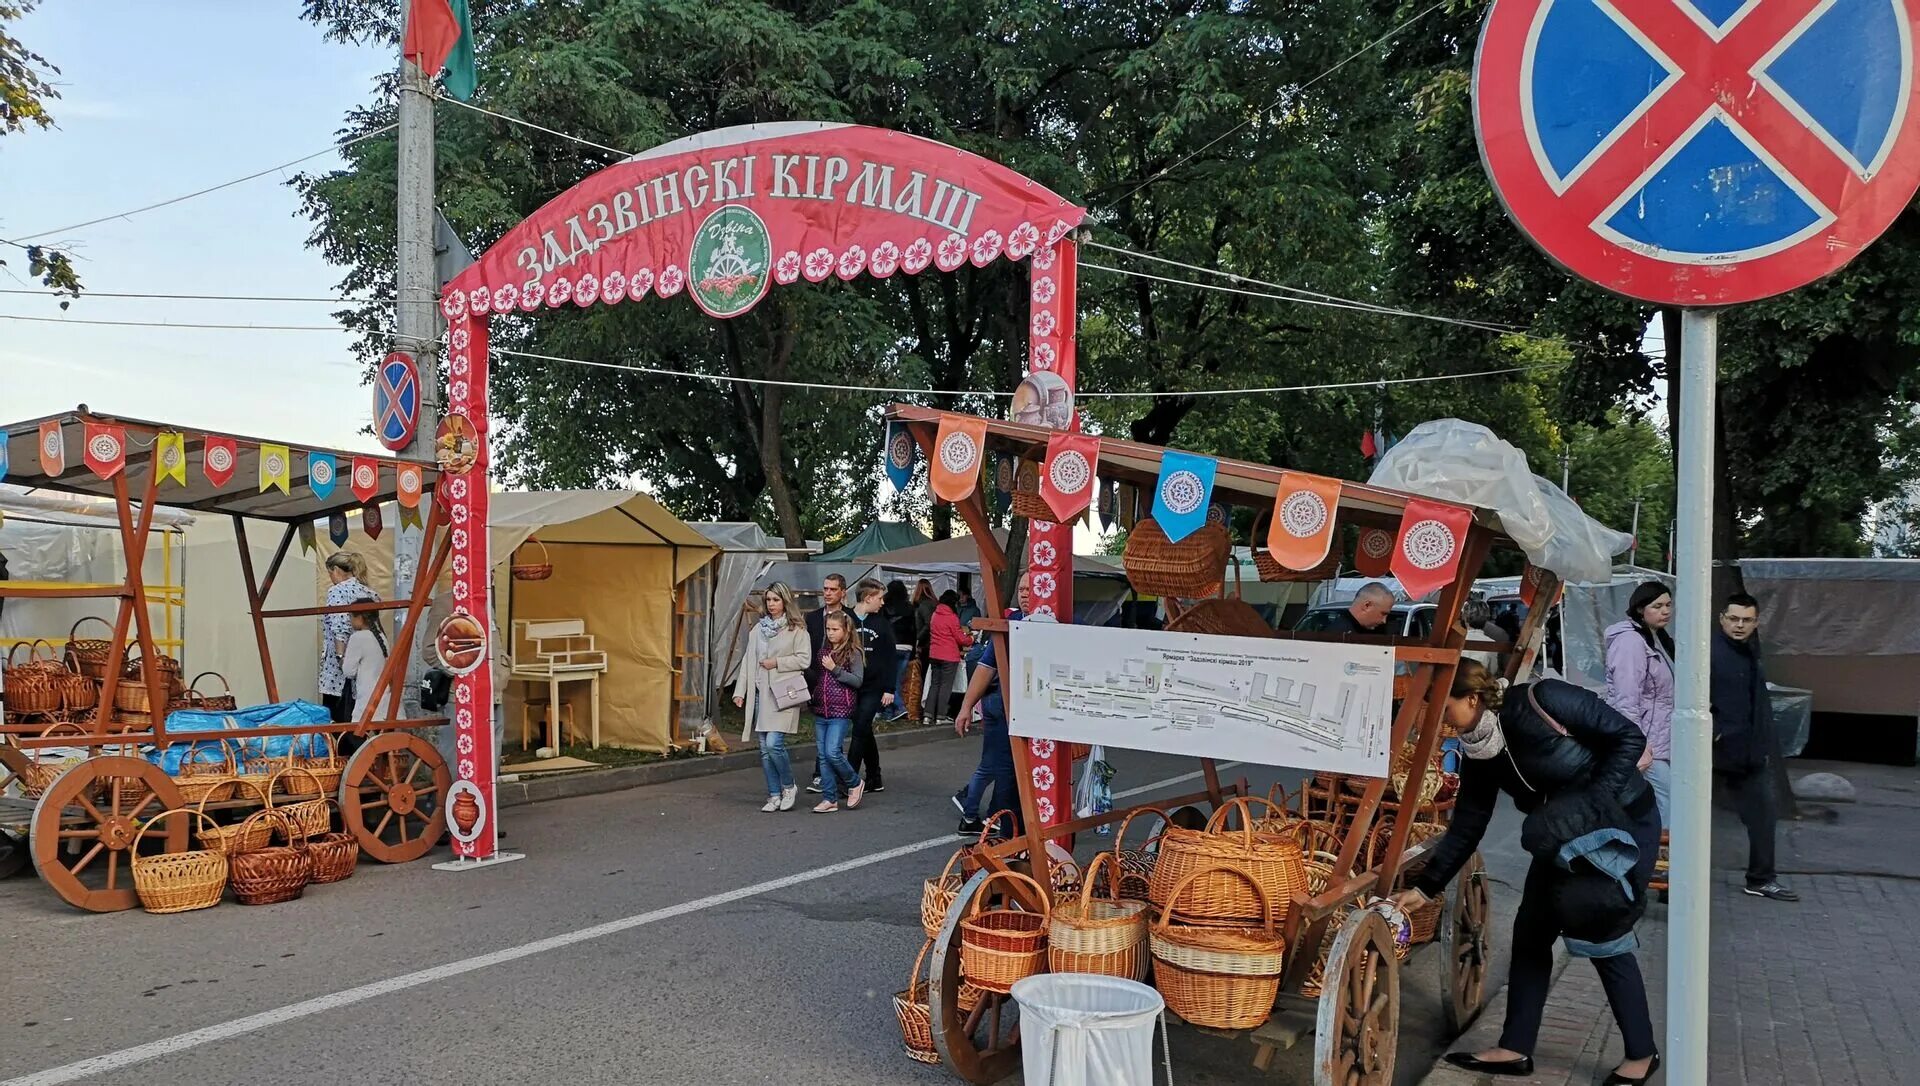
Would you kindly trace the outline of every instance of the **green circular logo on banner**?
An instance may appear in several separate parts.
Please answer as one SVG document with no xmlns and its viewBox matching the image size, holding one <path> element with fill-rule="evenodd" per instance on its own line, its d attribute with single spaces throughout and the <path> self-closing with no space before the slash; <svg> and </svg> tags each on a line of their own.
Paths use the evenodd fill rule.
<svg viewBox="0 0 1920 1086">
<path fill-rule="evenodd" d="M 746 206 L 734 204 L 715 209 L 698 227 L 688 258 L 690 292 L 699 306 L 708 314 L 720 318 L 738 316 L 753 307 L 769 290 L 772 261 L 772 241 L 767 227 L 758 215 Z"/>
</svg>

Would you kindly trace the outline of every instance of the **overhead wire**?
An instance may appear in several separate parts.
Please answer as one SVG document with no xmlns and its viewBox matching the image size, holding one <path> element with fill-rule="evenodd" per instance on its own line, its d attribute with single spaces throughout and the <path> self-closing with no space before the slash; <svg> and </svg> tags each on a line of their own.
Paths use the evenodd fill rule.
<svg viewBox="0 0 1920 1086">
<path fill-rule="evenodd" d="M 579 144 L 620 156 L 624 159 L 634 157 L 634 153 L 616 148 L 535 123 L 523 118 L 503 113 L 441 93 L 436 93 L 435 100 L 551 135 Z"/>
</svg>

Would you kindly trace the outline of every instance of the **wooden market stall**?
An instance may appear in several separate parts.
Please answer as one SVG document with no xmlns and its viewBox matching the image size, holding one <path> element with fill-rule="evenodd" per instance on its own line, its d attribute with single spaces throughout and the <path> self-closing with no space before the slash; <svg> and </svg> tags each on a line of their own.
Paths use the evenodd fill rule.
<svg viewBox="0 0 1920 1086">
<path fill-rule="evenodd" d="M 444 724 L 440 719 L 399 718 L 407 652 L 392 652 L 360 721 L 227 728 L 216 733 L 169 731 L 169 714 L 180 709 L 241 712 L 240 707 L 187 690 L 176 659 L 165 654 L 149 611 L 141 561 L 160 505 L 233 519 L 241 571 L 269 702 L 306 691 L 282 691 L 276 681 L 266 623 L 346 612 L 401 612 L 393 645 L 407 645 L 426 610 L 428 592 L 447 562 L 451 536 L 435 502 L 425 518 L 422 552 L 427 557 L 410 599 L 270 610 L 264 602 L 302 528 L 341 512 L 431 493 L 440 473 L 432 463 L 304 447 L 98 413 L 83 405 L 74 412 L 5 426 L 10 481 L 32 489 L 111 499 L 126 560 L 123 584 L 0 584 L 0 598 L 89 598 L 118 601 L 107 636 L 70 643 L 62 659 L 8 668 L 0 736 L 0 823 L 28 824 L 31 856 L 42 877 L 69 903 L 94 912 L 136 906 L 134 863 L 156 854 L 185 853 L 196 836 L 203 850 L 222 822 L 245 818 L 256 809 L 304 799 L 305 834 L 350 837 L 361 852 L 387 863 L 424 857 L 441 836 L 450 773 L 433 744 L 406 730 Z M 148 756 L 185 743 L 247 751 L 246 741 L 326 735 L 276 763 L 205 765 L 190 755 L 172 777 Z M 260 520 L 282 529 L 272 561 L 257 573 L 246 526 Z M 347 731 L 369 736 L 343 765 L 334 756 L 336 738 Z M 43 761 L 43 752 L 77 749 L 87 755 L 79 760 Z M 167 820 L 159 833 L 158 815 L 191 806 L 198 814 Z"/>
<path fill-rule="evenodd" d="M 1259 917 L 1195 919 L 1173 908 L 1183 890 L 1162 884 L 1175 844 L 1227 854 L 1238 849 L 1305 872 L 1296 889 L 1272 903 L 1276 936 L 1265 1006 L 1246 1006 L 1247 980 L 1227 964 L 1214 980 L 1241 993 L 1235 1013 L 1219 1017 L 1188 1007 L 1194 1024 L 1248 1034 L 1256 1045 L 1255 1066 L 1268 1067 L 1277 1050 L 1314 1035 L 1316 1083 L 1367 1086 L 1391 1081 L 1398 1027 L 1400 955 L 1386 916 L 1360 904 L 1396 889 L 1443 824 L 1450 805 L 1436 790 L 1442 713 L 1462 650 L 1504 650 L 1469 638 L 1457 619 L 1473 579 L 1496 547 L 1512 546 L 1492 512 L 1455 506 L 1468 517 L 1456 574 L 1440 594 L 1432 636 L 1421 643 L 1358 635 L 1277 633 L 1234 595 L 1226 567 L 1230 528 L 1222 527 L 1215 554 L 1181 592 L 1152 571 L 1130 537 L 1127 564 L 1136 587 L 1170 598 L 1173 631 L 1212 636 L 1268 637 L 1392 647 L 1391 779 L 1321 772 L 1297 799 L 1247 797 L 1245 782 L 1225 783 L 1212 759 L 1202 759 L 1205 789 L 1183 796 L 1045 825 L 1036 806 L 1026 739 L 1012 742 L 1024 832 L 962 851 L 953 871 L 929 882 L 922 913 L 930 941 L 927 967 L 897 1002 L 911 1053 L 924 1062 L 942 1062 L 971 1083 L 996 1082 L 1018 1066 L 1018 1024 L 1004 985 L 974 984 L 965 960 L 1008 962 L 1023 915 L 1074 907 L 1088 930 L 1135 916 L 1141 941 L 1129 962 L 1139 980 L 1146 970 L 1146 922 L 1212 925 L 1245 936 Z M 1490 953 L 1488 888 L 1476 856 L 1432 915 L 1412 918 L 1415 940 L 1440 944 L 1447 1021 L 1461 1028 L 1481 1008 Z M 1004 548 L 990 530 L 986 500 L 978 490 L 955 506 L 980 546 L 987 614 L 1003 614 L 1018 572 L 1019 547 Z M 1416 496 L 1343 482 L 1334 512 L 1334 553 L 1350 529 L 1395 531 Z M 1126 873 L 1102 904 L 1091 887 L 1067 893 L 1081 876 L 1047 847 L 1077 833 L 1121 823 L 1106 865 Z M 1272 467 L 1220 458 L 1210 493 L 1214 504 L 1264 515 L 1273 510 L 1284 473 Z M 1167 449 L 1101 437 L 1098 448 L 1098 475 L 1152 493 Z M 987 419 L 982 452 L 1042 462 L 1054 430 Z M 948 414 L 898 405 L 887 412 L 931 459 Z M 1508 665 L 1510 676 L 1530 667 L 1548 606 L 1536 606 Z M 974 625 L 993 637 L 1003 684 L 1013 682 L 1009 622 L 983 618 Z M 1196 985 L 1211 974 L 1181 971 L 1162 959 L 1163 927 L 1150 940 L 1157 981 L 1177 1012 L 1166 978 L 1178 973 Z M 1126 822 L 1139 814 L 1162 822 L 1157 850 L 1127 839 Z M 1321 580 L 1323 570 L 1294 571 L 1268 560 L 1261 574 L 1273 580 Z M 1549 573 L 1528 569 L 1537 598 L 1551 599 L 1558 587 Z M 986 906 L 1008 933 L 987 931 L 976 914 Z M 1164 537 L 1143 514 L 1133 536 Z M 1063 934 L 1058 918 L 1024 928 Z M 914 1041 L 921 1011 L 926 1043 Z"/>
</svg>

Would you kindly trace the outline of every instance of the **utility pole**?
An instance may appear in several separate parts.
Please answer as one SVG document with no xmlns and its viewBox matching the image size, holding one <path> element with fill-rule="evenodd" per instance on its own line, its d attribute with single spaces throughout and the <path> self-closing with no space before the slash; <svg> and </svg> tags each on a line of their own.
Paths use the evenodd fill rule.
<svg viewBox="0 0 1920 1086">
<path fill-rule="evenodd" d="M 1570 495 L 1570 462 L 1571 456 L 1570 447 L 1563 448 L 1561 459 L 1563 469 L 1562 490 Z"/>
<path fill-rule="evenodd" d="M 440 330 L 435 257 L 435 147 L 433 103 L 428 77 L 410 57 L 401 56 L 398 113 L 396 330 L 399 348 L 413 355 L 419 370 L 419 415 L 416 433 L 403 455 L 416 459 L 431 459 L 441 412 L 441 385 L 436 353 Z M 394 598 L 405 599 L 411 594 L 420 561 L 422 534 L 420 528 L 402 527 L 394 532 Z M 406 682 L 403 688 L 403 717 L 420 718 L 418 695 L 420 649 L 425 630 L 408 631 Z M 422 515 L 424 511 L 430 496 L 422 496 Z"/>
<path fill-rule="evenodd" d="M 1637 565 L 1638 531 L 1640 520 L 1640 513 L 1642 501 L 1637 495 L 1634 504 L 1631 533 L 1632 537 L 1629 561 L 1630 565 Z"/>
</svg>

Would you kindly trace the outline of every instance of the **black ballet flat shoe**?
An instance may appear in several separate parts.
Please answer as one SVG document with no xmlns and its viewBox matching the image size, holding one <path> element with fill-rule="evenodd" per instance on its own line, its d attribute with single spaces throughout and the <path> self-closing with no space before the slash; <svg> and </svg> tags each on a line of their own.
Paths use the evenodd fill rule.
<svg viewBox="0 0 1920 1086">
<path fill-rule="evenodd" d="M 1624 1076 L 1617 1071 L 1611 1072 L 1600 1082 L 1599 1086 L 1643 1086 L 1661 1069 L 1661 1060 L 1657 1051 L 1651 1058 L 1648 1070 L 1645 1075 L 1635 1078 Z"/>
<path fill-rule="evenodd" d="M 1494 1076 L 1527 1077 L 1534 1073 L 1534 1060 L 1528 1055 L 1517 1059 L 1494 1061 L 1483 1060 L 1470 1053 L 1462 1052 L 1451 1052 L 1444 1056 L 1445 1061 L 1452 1065 L 1472 1072 Z"/>
</svg>

